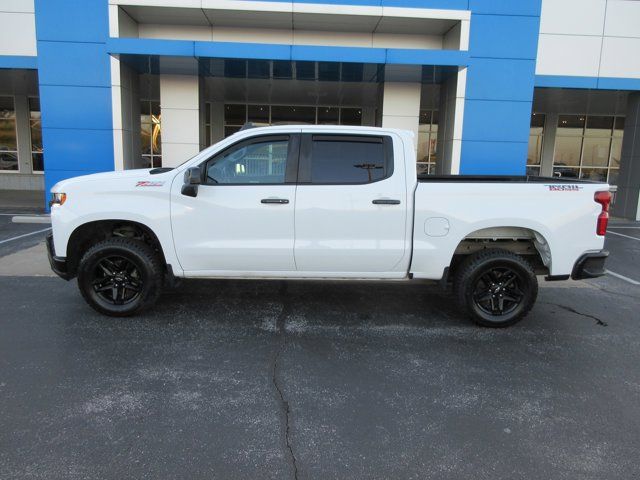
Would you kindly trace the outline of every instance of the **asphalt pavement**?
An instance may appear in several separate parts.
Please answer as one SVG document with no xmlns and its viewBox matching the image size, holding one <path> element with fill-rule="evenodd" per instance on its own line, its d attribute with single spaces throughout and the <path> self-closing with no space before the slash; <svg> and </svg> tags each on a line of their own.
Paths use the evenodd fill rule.
<svg viewBox="0 0 640 480">
<path fill-rule="evenodd" d="M 478 328 L 457 311 L 451 295 L 435 286 L 408 284 L 229 281 L 186 281 L 178 288 L 165 293 L 155 308 L 136 318 L 114 319 L 97 315 L 84 304 L 74 283 L 51 277 L 0 275 L 0 479 L 216 478 L 381 479 L 631 479 L 640 472 L 640 285 L 640 223 L 615 222 L 606 241 L 613 254 L 607 267 L 615 274 L 587 282 L 542 283 L 538 302 L 526 320 L 506 331 Z M 8 242 L 15 250 L 0 250 L 0 260 L 14 257 L 42 239 L 39 233 Z M 5 240 L 17 233 L 3 223 L 0 232 Z M 30 225 L 34 232 L 47 225 Z"/>
</svg>

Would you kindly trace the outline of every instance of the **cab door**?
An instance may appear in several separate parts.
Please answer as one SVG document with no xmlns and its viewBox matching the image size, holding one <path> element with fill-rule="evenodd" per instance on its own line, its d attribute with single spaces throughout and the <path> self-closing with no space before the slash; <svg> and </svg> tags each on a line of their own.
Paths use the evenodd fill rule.
<svg viewBox="0 0 640 480">
<path fill-rule="evenodd" d="M 296 237 L 295 242 L 295 259 L 298 271 L 302 271 L 310 276 L 351 277 L 360 275 L 393 278 L 405 276 L 408 266 L 409 250 L 407 246 L 407 196 L 403 151 L 400 140 L 390 135 L 314 133 L 303 131 L 300 156 L 300 170 L 295 212 Z"/>
<path fill-rule="evenodd" d="M 172 228 L 177 256 L 185 274 L 196 276 L 269 276 L 278 272 L 295 271 L 294 252 L 294 216 L 299 138 L 298 134 L 253 136 L 232 145 L 201 164 L 203 183 L 198 186 L 197 197 L 181 195 L 182 181 L 178 177 L 172 187 Z"/>
</svg>

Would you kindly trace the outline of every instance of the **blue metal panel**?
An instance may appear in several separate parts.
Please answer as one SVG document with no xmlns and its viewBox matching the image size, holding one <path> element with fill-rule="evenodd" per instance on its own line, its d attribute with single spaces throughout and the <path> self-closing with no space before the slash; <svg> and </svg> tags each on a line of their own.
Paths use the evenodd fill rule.
<svg viewBox="0 0 640 480">
<path fill-rule="evenodd" d="M 4 55 L 0 55 L 0 68 L 5 69 L 37 69 L 37 63 L 38 59 L 34 56 L 22 56 Z"/>
<path fill-rule="evenodd" d="M 539 16 L 541 9 L 541 0 L 469 0 L 469 7 L 474 13 L 485 14 L 508 15 L 518 15 Z"/>
<path fill-rule="evenodd" d="M 469 175 L 479 174 L 522 175 L 526 174 L 526 163 L 528 146 L 528 142 L 491 142 L 463 140 L 462 145 L 462 155 L 465 160 L 461 165 L 460 174 Z"/>
<path fill-rule="evenodd" d="M 196 57 L 211 58 L 237 58 L 275 60 L 291 60 L 291 46 L 287 45 L 265 44 L 225 42 L 209 42 L 195 41 L 194 54 Z"/>
<path fill-rule="evenodd" d="M 469 60 L 469 53 L 465 51 L 441 50 L 402 49 L 387 49 L 386 62 L 383 63 L 396 64 L 431 65 L 444 66 L 464 66 L 468 64 Z"/>
<path fill-rule="evenodd" d="M 39 81 L 41 85 L 95 86 L 110 87 L 110 67 L 104 44 L 94 43 L 76 43 L 41 41 L 38 45 L 40 72 Z M 73 68 L 73 66 L 79 66 L 89 63 L 94 68 Z"/>
<path fill-rule="evenodd" d="M 386 49 L 376 48 L 335 47 L 309 46 L 291 46 L 291 60 L 300 60 L 338 62 L 382 63 L 385 63 L 386 53 Z"/>
<path fill-rule="evenodd" d="M 528 59 L 536 59 L 539 27 L 539 18 L 527 16 L 487 15 L 472 14 L 470 40 L 472 57 L 503 58 Z"/>
<path fill-rule="evenodd" d="M 470 81 L 467 88 L 466 97 L 470 99 L 495 100 L 531 101 L 532 93 L 534 87 L 535 67 L 535 60 L 530 60 L 474 58 L 471 62 L 468 75 L 474 81 Z"/>
<path fill-rule="evenodd" d="M 36 22 L 37 37 L 39 41 L 45 40 L 71 42 L 103 42 L 108 36 L 108 1 L 104 0 L 35 0 Z"/>
<path fill-rule="evenodd" d="M 45 183 L 47 190 L 58 180 L 76 175 L 80 172 L 114 170 L 111 97 L 110 60 L 105 48 L 105 43 L 108 36 L 108 3 L 104 0 L 36 0 L 36 34 L 38 43 L 40 95 L 43 120 L 43 143 L 45 155 Z"/>
<path fill-rule="evenodd" d="M 469 10 L 469 0 L 382 0 L 381 4 L 384 6 L 420 8 L 442 9 Z"/>
<path fill-rule="evenodd" d="M 40 85 L 40 89 L 43 127 L 70 129 L 112 129 L 111 92 L 110 88 L 102 87 L 82 87 L 66 86 Z M 49 152 L 47 152 L 47 162 L 49 159 Z"/>
<path fill-rule="evenodd" d="M 137 54 L 163 55 L 170 56 L 194 56 L 194 41 L 172 40 L 144 39 L 130 38 L 109 38 L 106 43 L 106 50 L 110 53 Z"/>
<path fill-rule="evenodd" d="M 626 78 L 617 78 L 600 77 L 598 80 L 597 87 L 598 89 L 615 90 L 640 90 L 640 79 Z"/>
<path fill-rule="evenodd" d="M 465 105 L 463 135 L 463 140 L 506 142 L 528 142 L 530 126 L 531 102 L 471 100 L 467 99 Z"/>
</svg>

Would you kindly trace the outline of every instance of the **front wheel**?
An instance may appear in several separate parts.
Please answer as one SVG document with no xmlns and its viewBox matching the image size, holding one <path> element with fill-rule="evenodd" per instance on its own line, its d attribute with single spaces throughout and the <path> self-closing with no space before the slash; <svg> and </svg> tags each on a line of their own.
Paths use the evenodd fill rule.
<svg viewBox="0 0 640 480">
<path fill-rule="evenodd" d="M 459 303 L 470 315 L 473 320 L 481 326 L 498 328 L 511 326 L 525 317 L 533 306 L 537 297 L 538 287 L 537 279 L 534 271 L 530 264 L 522 257 L 506 250 L 496 249 L 489 249 L 470 256 L 463 262 L 458 271 L 454 283 L 454 290 Z"/>
<path fill-rule="evenodd" d="M 119 237 L 113 237 L 100 242 L 88 249 L 81 259 L 78 271 L 78 285 L 83 297 L 92 308 L 103 314 L 120 317 L 132 315 L 151 305 L 157 300 L 162 286 L 163 270 L 157 254 L 150 246 L 138 240 Z"/>
</svg>

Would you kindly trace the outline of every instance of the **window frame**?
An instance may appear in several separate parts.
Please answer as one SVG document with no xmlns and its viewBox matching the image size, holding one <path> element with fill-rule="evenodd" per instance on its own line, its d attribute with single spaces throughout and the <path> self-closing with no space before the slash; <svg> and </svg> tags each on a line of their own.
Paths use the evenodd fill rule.
<svg viewBox="0 0 640 480">
<path fill-rule="evenodd" d="M 328 186 L 345 185 L 365 185 L 377 183 L 386 180 L 392 176 L 394 172 L 393 140 L 391 136 L 385 135 L 352 134 L 314 133 L 303 133 L 301 139 L 298 178 L 298 185 Z M 330 138 L 336 141 L 345 141 L 365 143 L 381 143 L 383 147 L 385 167 L 385 175 L 381 178 L 372 181 L 356 182 L 313 183 L 311 178 L 312 166 L 312 161 L 311 154 L 314 137 L 321 137 Z"/>
<path fill-rule="evenodd" d="M 201 170 L 201 185 L 206 186 L 225 187 L 232 186 L 261 186 L 294 185 L 297 183 L 298 169 L 298 164 L 300 145 L 300 134 L 294 133 L 285 133 L 281 134 L 272 134 L 260 135 L 240 140 L 217 152 L 198 164 L 198 166 Z M 288 141 L 288 145 L 285 169 L 285 178 L 284 183 L 215 183 L 208 180 L 207 172 L 209 163 L 213 161 L 217 158 L 225 155 L 233 149 L 238 149 L 256 143 L 263 143 L 266 141 L 284 141 Z"/>
</svg>

